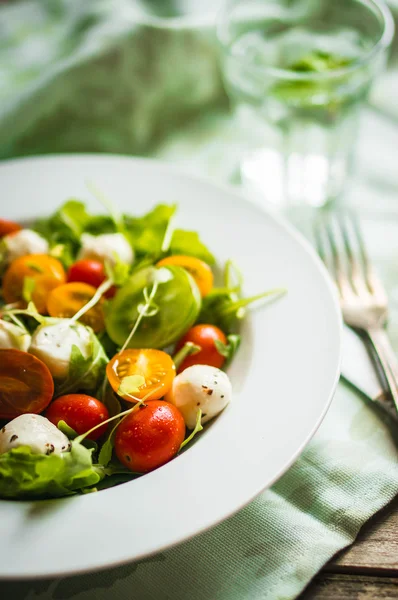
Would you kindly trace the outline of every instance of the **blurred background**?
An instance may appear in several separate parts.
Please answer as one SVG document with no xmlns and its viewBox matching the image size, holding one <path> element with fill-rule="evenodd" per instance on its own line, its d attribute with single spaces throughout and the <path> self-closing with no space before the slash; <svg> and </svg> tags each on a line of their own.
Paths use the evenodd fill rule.
<svg viewBox="0 0 398 600">
<path fill-rule="evenodd" d="M 215 29 L 215 20 L 221 4 L 218 0 L 96 0 L 4 0 L 0 5 L 0 158 L 6 158 L 37 154 L 68 152 L 104 152 L 155 156 L 218 178 L 237 182 L 237 166 L 248 139 L 248 132 L 239 130 L 230 113 L 229 102 L 223 86 Z M 397 212 L 396 194 L 398 183 L 395 152 L 398 142 L 398 81 L 397 42 L 392 47 L 388 68 L 373 87 L 365 110 L 362 114 L 360 133 L 356 142 L 356 177 L 350 189 L 350 198 L 354 205 L 359 197 L 362 211 Z M 398 1 L 389 0 L 395 19 L 398 12 Z"/>
</svg>

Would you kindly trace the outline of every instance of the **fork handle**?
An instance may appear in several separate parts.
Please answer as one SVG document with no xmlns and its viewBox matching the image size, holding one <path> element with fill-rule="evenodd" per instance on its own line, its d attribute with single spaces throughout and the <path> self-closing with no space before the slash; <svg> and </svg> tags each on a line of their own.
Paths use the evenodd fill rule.
<svg viewBox="0 0 398 600">
<path fill-rule="evenodd" d="M 367 333 L 375 351 L 387 383 L 390 394 L 396 409 L 398 412 L 398 361 L 390 342 L 386 332 L 383 328 L 375 328 L 367 330 Z"/>
</svg>

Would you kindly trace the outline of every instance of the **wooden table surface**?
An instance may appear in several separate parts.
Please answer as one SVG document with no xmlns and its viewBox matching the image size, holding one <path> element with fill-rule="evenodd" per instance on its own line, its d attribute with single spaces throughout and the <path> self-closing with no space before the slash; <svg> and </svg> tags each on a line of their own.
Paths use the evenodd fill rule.
<svg viewBox="0 0 398 600">
<path fill-rule="evenodd" d="M 393 502 L 371 519 L 363 528 L 354 544 L 337 555 L 315 578 L 298 600 L 398 600 L 398 497 Z"/>
</svg>

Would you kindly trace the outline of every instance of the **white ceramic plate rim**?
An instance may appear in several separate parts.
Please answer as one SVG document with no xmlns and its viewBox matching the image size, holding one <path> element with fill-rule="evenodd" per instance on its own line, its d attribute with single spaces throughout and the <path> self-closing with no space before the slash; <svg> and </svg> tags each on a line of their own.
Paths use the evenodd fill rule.
<svg viewBox="0 0 398 600">
<path fill-rule="evenodd" d="M 20 570 L 12 573 L 4 572 L 0 563 L 0 577 L 4 579 L 16 579 L 57 576 L 81 573 L 117 566 L 132 561 L 138 560 L 171 547 L 208 529 L 235 513 L 254 499 L 257 495 L 277 481 L 296 460 L 315 433 L 329 408 L 340 375 L 340 351 L 336 351 L 331 359 L 334 365 L 334 374 L 329 382 L 327 391 L 319 406 L 319 413 L 312 423 L 306 436 L 302 439 L 289 458 L 272 476 L 264 479 L 259 473 L 255 483 L 250 485 L 250 489 L 237 494 L 236 502 L 224 509 L 218 507 L 197 525 L 192 525 L 189 519 L 189 511 L 179 516 L 186 521 L 186 526 L 177 534 L 169 534 L 166 540 L 143 551 L 116 553 L 111 549 L 106 558 L 100 552 L 100 557 L 83 557 L 82 565 L 72 567 L 65 562 L 56 568 L 46 569 L 45 565 L 40 571 L 33 572 L 25 566 L 21 566 Z M 3 172 L 1 168 L 24 168 L 28 165 L 50 164 L 54 161 L 63 161 L 72 164 L 78 162 L 110 164 L 114 161 L 127 163 L 131 168 L 153 170 L 161 177 L 170 174 L 185 181 L 189 185 L 209 186 L 221 194 L 227 194 L 238 203 L 247 202 L 235 189 L 227 185 L 216 185 L 214 181 L 193 175 L 160 162 L 148 159 L 140 159 L 116 155 L 76 154 L 74 155 L 55 155 L 5 161 L 0 165 L 0 183 Z M 340 344 L 342 323 L 339 305 L 333 285 L 322 263 L 308 242 L 279 216 L 265 212 L 266 218 L 274 222 L 276 227 L 282 230 L 295 240 L 296 244 L 302 248 L 322 279 L 330 297 L 331 303 L 328 317 Z M 172 463 L 134 482 L 96 494 L 74 498 L 74 509 L 80 511 L 84 518 L 83 502 L 93 498 L 105 498 L 105 494 L 121 496 L 128 485 L 135 486 L 155 475 L 164 485 L 164 475 L 168 466 L 178 462 L 173 460 Z M 38 521 L 34 522 L 34 527 L 43 536 L 39 522 L 41 518 L 39 513 Z M 123 526 L 118 517 L 112 516 L 116 526 Z M 20 512 L 20 518 L 26 518 L 27 514 L 23 508 Z M 181 457 L 188 457 L 195 446 Z M 190 498 L 189 491 L 185 490 L 187 503 Z M 97 501 L 94 507 L 101 509 Z M 2 509 L 6 503 L 1 501 Z M 13 506 L 22 506 L 17 503 Z"/>
</svg>

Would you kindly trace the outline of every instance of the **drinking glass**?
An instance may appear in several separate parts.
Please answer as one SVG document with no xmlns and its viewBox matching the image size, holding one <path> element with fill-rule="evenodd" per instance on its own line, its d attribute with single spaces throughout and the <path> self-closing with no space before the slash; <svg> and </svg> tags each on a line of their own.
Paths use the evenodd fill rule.
<svg viewBox="0 0 398 600">
<path fill-rule="evenodd" d="M 357 133 L 359 109 L 364 103 L 376 74 L 382 70 L 394 31 L 393 19 L 389 10 L 382 1 L 372 0 L 228 0 L 220 13 L 217 30 L 220 45 L 225 86 L 235 109 L 237 126 L 244 131 L 247 143 L 240 162 L 240 181 L 280 207 L 302 205 L 321 206 L 340 197 L 351 172 L 354 143 Z"/>
</svg>

